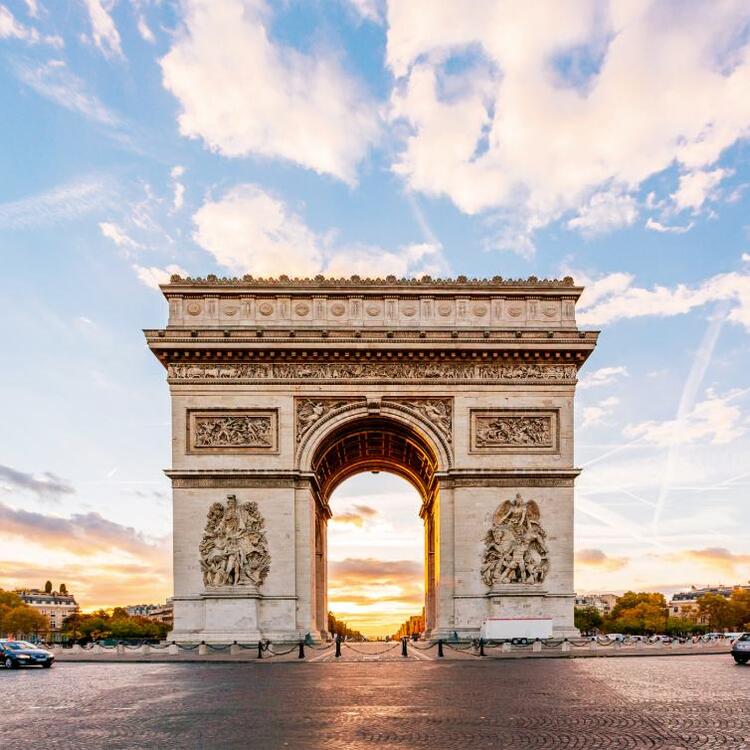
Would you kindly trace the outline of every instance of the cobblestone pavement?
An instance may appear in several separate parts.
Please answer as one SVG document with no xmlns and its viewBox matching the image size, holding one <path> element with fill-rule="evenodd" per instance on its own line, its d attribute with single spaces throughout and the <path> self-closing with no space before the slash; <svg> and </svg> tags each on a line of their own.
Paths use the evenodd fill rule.
<svg viewBox="0 0 750 750">
<path fill-rule="evenodd" d="M 3 750 L 156 749 L 204 750 L 297 748 L 368 749 L 423 748 L 580 749 L 651 748 L 669 750 L 700 748 L 750 749 L 750 667 L 736 666 L 729 655 L 625 658 L 509 660 L 398 661 L 319 663 L 58 663 L 52 670 L 0 670 L 0 746 Z"/>
</svg>

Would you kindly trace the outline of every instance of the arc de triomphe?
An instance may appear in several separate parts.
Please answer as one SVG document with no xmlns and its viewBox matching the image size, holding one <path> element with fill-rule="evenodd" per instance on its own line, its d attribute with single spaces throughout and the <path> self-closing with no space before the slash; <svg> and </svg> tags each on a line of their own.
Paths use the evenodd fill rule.
<svg viewBox="0 0 750 750">
<path fill-rule="evenodd" d="M 361 471 L 390 471 L 407 479 L 420 493 L 425 537 L 426 621 L 428 636 L 476 636 L 486 618 L 551 618 L 555 635 L 573 635 L 573 485 L 578 472 L 573 465 L 573 403 L 577 372 L 596 345 L 597 333 L 577 330 L 574 307 L 582 291 L 569 277 L 560 280 L 379 279 L 253 279 L 185 279 L 175 276 L 161 287 L 170 307 L 167 328 L 146 331 L 147 343 L 166 370 L 172 401 L 172 468 L 174 531 L 174 637 L 175 641 L 237 642 L 295 640 L 309 633 L 318 638 L 327 628 L 327 528 L 330 494 L 345 479 Z"/>
</svg>

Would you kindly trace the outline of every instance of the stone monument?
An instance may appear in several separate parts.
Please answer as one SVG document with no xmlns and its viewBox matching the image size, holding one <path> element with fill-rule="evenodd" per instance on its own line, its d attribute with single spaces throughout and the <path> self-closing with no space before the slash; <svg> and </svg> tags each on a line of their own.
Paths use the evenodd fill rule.
<svg viewBox="0 0 750 750">
<path fill-rule="evenodd" d="M 573 635 L 573 484 L 578 471 L 573 464 L 573 400 L 577 373 L 595 347 L 598 333 L 577 330 L 574 306 L 582 291 L 572 280 L 440 279 L 287 278 L 187 279 L 175 276 L 161 287 L 170 307 L 167 328 L 145 331 L 148 344 L 165 369 L 172 399 L 172 479 L 174 511 L 174 628 L 170 639 L 214 643 L 293 640 L 324 635 L 327 624 L 327 528 L 331 492 L 347 478 L 362 471 L 387 471 L 402 476 L 419 491 L 425 532 L 426 622 L 428 637 L 477 636 L 483 622 L 490 617 L 552 618 L 555 636 Z"/>
</svg>

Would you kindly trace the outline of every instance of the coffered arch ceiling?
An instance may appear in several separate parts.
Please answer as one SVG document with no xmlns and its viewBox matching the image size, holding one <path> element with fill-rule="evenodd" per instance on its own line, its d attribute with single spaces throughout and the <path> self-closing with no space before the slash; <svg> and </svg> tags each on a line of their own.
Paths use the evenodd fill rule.
<svg viewBox="0 0 750 750">
<path fill-rule="evenodd" d="M 327 501 L 334 489 L 346 479 L 364 471 L 387 471 L 402 477 L 411 483 L 426 501 L 432 496 L 435 486 L 435 473 L 438 467 L 438 460 L 436 452 L 426 437 L 407 425 L 387 417 L 366 416 L 346 423 L 336 429 L 321 442 L 314 454 L 311 467 L 317 478 L 322 497 Z"/>
</svg>

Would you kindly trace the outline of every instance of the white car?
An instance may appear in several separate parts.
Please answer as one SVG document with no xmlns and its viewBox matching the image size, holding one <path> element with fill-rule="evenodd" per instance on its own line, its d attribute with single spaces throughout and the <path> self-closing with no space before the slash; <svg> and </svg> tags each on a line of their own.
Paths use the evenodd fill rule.
<svg viewBox="0 0 750 750">
<path fill-rule="evenodd" d="M 731 652 L 734 659 L 738 664 L 746 664 L 750 659 L 750 633 L 742 633 L 732 644 Z"/>
</svg>

